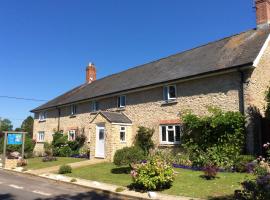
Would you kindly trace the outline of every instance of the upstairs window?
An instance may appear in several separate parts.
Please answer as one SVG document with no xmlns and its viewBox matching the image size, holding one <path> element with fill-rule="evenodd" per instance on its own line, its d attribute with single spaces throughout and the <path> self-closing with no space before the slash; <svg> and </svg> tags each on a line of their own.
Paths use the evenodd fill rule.
<svg viewBox="0 0 270 200">
<path fill-rule="evenodd" d="M 68 140 L 71 141 L 75 141 L 76 137 L 76 130 L 69 130 L 68 135 Z"/>
<path fill-rule="evenodd" d="M 120 129 L 120 142 L 126 142 L 126 127 L 125 126 L 121 126 Z"/>
<path fill-rule="evenodd" d="M 38 142 L 44 142 L 45 140 L 45 132 L 43 131 L 39 131 L 37 135 L 37 139 L 36 137 L 37 141 Z"/>
<path fill-rule="evenodd" d="M 97 112 L 99 109 L 99 103 L 96 101 L 92 101 L 91 104 L 91 109 L 90 107 L 91 112 Z"/>
<path fill-rule="evenodd" d="M 77 105 L 71 105 L 70 110 L 70 115 L 72 116 L 77 114 Z"/>
<path fill-rule="evenodd" d="M 175 100 L 177 95 L 176 92 L 176 85 L 171 85 L 167 86 L 164 86 L 163 91 L 164 97 L 164 101 L 171 101 Z"/>
<path fill-rule="evenodd" d="M 117 107 L 120 108 L 124 108 L 126 105 L 126 96 L 124 95 L 120 96 L 118 96 Z"/>
<path fill-rule="evenodd" d="M 180 125 L 162 125 L 160 131 L 161 129 L 160 142 L 162 144 L 180 144 L 180 139 L 181 129 Z"/>
<path fill-rule="evenodd" d="M 45 121 L 47 117 L 47 112 L 43 111 L 45 112 L 40 112 L 39 115 L 39 121 Z"/>
</svg>

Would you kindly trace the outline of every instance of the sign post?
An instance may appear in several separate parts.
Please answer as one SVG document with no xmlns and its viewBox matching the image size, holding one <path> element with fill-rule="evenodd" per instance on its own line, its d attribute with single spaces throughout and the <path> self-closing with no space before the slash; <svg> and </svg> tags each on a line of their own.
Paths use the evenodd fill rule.
<svg viewBox="0 0 270 200">
<path fill-rule="evenodd" d="M 6 160 L 6 146 L 9 145 L 22 145 L 22 158 L 24 158 L 24 154 L 25 140 L 25 134 L 28 132 L 19 132 L 8 131 L 4 132 L 5 136 L 4 137 L 4 141 L 3 158 L 3 168 L 5 168 Z"/>
</svg>

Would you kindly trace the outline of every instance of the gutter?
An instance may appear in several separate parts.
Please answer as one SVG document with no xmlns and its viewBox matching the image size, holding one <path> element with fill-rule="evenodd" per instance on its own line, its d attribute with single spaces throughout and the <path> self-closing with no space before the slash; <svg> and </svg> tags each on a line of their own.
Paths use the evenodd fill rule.
<svg viewBox="0 0 270 200">
<path fill-rule="evenodd" d="M 55 106 L 48 107 L 43 109 L 34 109 L 29 112 L 33 113 L 45 110 L 53 109 L 57 109 L 65 106 L 86 102 L 92 100 L 96 100 L 101 99 L 107 97 L 118 95 L 125 94 L 138 91 L 143 90 L 149 89 L 157 87 L 162 86 L 165 84 L 171 84 L 193 80 L 207 77 L 222 74 L 229 73 L 235 71 L 239 71 L 254 67 L 254 62 L 251 62 L 235 66 L 230 67 L 223 69 L 219 69 L 214 71 L 206 72 L 199 74 L 189 76 L 181 78 L 169 80 L 170 81 L 165 81 L 157 83 L 149 84 L 151 85 L 137 87 L 115 92 L 110 93 L 94 97 L 84 99 Z"/>
</svg>

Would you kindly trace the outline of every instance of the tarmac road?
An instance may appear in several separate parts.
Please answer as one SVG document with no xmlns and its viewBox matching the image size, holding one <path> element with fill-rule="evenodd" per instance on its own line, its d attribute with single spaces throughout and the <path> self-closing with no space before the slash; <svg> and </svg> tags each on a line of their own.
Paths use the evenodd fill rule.
<svg viewBox="0 0 270 200">
<path fill-rule="evenodd" d="M 0 200 L 93 200 L 91 199 L 100 200 L 111 199 L 115 200 L 126 199 L 130 200 L 131 198 L 124 197 L 106 192 L 98 191 L 82 187 L 45 179 L 38 177 L 15 173 L 3 170 L 0 169 Z"/>
</svg>

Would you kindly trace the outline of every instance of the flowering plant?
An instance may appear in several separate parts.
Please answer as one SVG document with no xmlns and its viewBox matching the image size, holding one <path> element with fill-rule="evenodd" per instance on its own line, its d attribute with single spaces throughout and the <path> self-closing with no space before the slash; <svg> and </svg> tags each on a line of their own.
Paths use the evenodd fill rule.
<svg viewBox="0 0 270 200">
<path fill-rule="evenodd" d="M 132 169 L 131 174 L 133 181 L 133 185 L 136 189 L 147 190 L 159 190 L 163 189 L 168 188 L 170 187 L 174 179 L 174 172 L 170 164 L 168 164 L 164 161 L 159 158 L 153 157 L 150 161 L 144 162 L 140 164 L 133 165 L 133 171 Z"/>
</svg>

